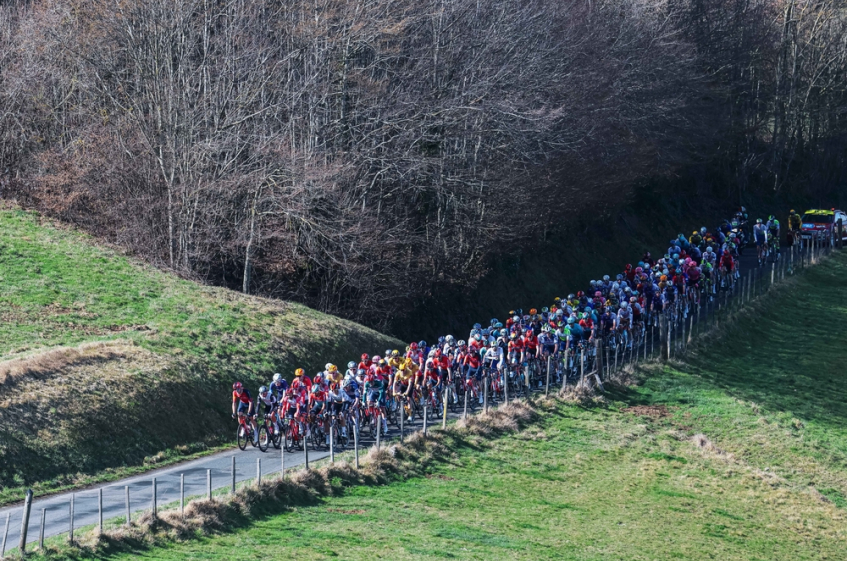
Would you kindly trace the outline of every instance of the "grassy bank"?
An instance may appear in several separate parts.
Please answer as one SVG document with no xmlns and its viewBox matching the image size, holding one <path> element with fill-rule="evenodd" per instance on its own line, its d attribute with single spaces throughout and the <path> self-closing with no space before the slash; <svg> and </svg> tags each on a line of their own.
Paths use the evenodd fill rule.
<svg viewBox="0 0 847 561">
<path fill-rule="evenodd" d="M 454 454 L 428 466 L 427 474 L 381 486 L 351 487 L 280 513 L 266 512 L 231 531 L 193 536 L 184 543 L 117 554 L 108 558 L 223 559 L 244 555 L 307 556 L 314 559 L 442 559 L 843 559 L 847 540 L 847 461 L 847 410 L 843 400 L 847 385 L 842 364 L 847 360 L 844 293 L 847 288 L 847 256 L 838 256 L 781 285 L 723 334 L 701 341 L 701 350 L 684 362 L 648 367 L 636 373 L 636 385 L 617 388 L 595 403 L 542 405 L 542 415 L 519 433 L 492 439 L 477 437 L 453 443 Z M 800 326 L 795 310 L 815 321 Z"/>
<path fill-rule="evenodd" d="M 191 282 L 146 266 L 96 244 L 88 236 L 41 219 L 37 214 L 5 209 L 0 212 L 0 476 L 0 501 L 19 497 L 23 485 L 34 486 L 38 492 L 86 483 L 204 452 L 226 440 L 234 430 L 229 417 L 229 387 L 234 379 L 241 379 L 253 389 L 279 371 L 289 375 L 300 365 L 313 374 L 328 361 L 342 364 L 364 351 L 379 352 L 402 343 L 361 326 L 292 303 L 255 298 Z"/>
</svg>

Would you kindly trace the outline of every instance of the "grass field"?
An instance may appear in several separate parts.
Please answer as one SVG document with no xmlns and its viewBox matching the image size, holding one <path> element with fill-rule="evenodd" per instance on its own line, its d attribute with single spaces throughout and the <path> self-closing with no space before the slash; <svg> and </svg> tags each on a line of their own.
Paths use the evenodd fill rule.
<svg viewBox="0 0 847 561">
<path fill-rule="evenodd" d="M 306 557 L 312 559 L 732 559 L 755 560 L 844 559 L 847 548 L 847 433 L 845 320 L 847 316 L 847 256 L 839 256 L 803 273 L 765 297 L 758 309 L 742 316 L 722 335 L 702 341 L 700 350 L 685 363 L 649 367 L 637 373 L 637 385 L 617 388 L 600 402 L 580 405 L 557 403 L 536 423 L 516 435 L 465 443 L 453 462 L 438 465 L 426 476 L 379 487 L 355 487 L 338 496 L 284 512 L 259 517 L 249 526 L 172 545 L 110 556 L 117 559 L 224 559 L 272 554 L 275 558 Z"/>
<path fill-rule="evenodd" d="M 365 351 L 379 352 L 402 343 L 369 329 L 292 303 L 255 298 L 217 288 L 206 287 L 144 265 L 95 243 L 89 236 L 41 219 L 37 214 L 15 210 L 0 210 L 0 502 L 21 498 L 23 485 L 33 486 L 38 493 L 115 477 L 154 465 L 208 451 L 234 434 L 228 403 L 231 382 L 241 378 L 253 391 L 277 372 L 290 374 L 300 365 L 313 374 L 327 362 L 343 364 Z"/>
</svg>

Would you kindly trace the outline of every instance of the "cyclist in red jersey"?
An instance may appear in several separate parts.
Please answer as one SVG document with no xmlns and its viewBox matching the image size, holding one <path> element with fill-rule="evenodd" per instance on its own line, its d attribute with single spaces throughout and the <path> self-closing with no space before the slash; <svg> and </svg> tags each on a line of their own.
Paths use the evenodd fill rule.
<svg viewBox="0 0 847 561">
<path fill-rule="evenodd" d="M 510 341 L 508 347 L 509 359 L 511 363 L 522 364 L 525 358 L 525 348 L 524 341 L 518 337 L 517 333 L 510 333 Z"/>
<path fill-rule="evenodd" d="M 232 419 L 245 415 L 250 421 L 253 431 L 254 443 L 258 443 L 258 428 L 255 419 L 255 404 L 250 395 L 249 391 L 244 388 L 241 382 L 237 382 L 233 384 L 232 401 Z"/>
<path fill-rule="evenodd" d="M 369 355 L 365 353 L 361 355 L 361 361 L 358 363 L 357 370 L 363 370 L 368 371 L 372 364 L 371 360 Z"/>
<path fill-rule="evenodd" d="M 539 353 L 538 350 L 538 344 L 536 335 L 532 329 L 525 329 L 523 337 L 523 342 L 525 349 L 526 355 L 529 357 L 537 357 Z"/>
</svg>

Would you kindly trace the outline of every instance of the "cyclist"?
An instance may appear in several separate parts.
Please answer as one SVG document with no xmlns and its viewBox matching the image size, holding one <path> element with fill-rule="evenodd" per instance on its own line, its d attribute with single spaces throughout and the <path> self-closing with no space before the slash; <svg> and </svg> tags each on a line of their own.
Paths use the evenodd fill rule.
<svg viewBox="0 0 847 561">
<path fill-rule="evenodd" d="M 258 391 L 257 404 L 257 414 L 260 408 L 264 409 L 262 414 L 266 420 L 271 420 L 275 434 L 279 434 L 281 427 L 278 419 L 275 414 L 280 404 L 279 398 L 265 386 L 261 386 Z"/>
<path fill-rule="evenodd" d="M 383 432 L 387 433 L 388 430 L 384 406 L 386 382 L 387 382 L 380 372 L 375 368 L 367 371 L 364 380 L 364 395 L 366 396 L 368 406 L 376 406 L 380 408 L 383 425 Z"/>
<path fill-rule="evenodd" d="M 469 388 L 476 388 L 476 383 L 480 380 L 481 362 L 480 355 L 476 348 L 469 348 L 465 356 L 462 364 L 466 369 L 466 383 Z M 483 404 L 483 398 L 481 394 L 479 394 L 479 403 Z"/>
<path fill-rule="evenodd" d="M 251 426 L 253 430 L 254 444 L 258 444 L 258 429 L 255 418 L 254 402 L 250 395 L 249 391 L 244 388 L 242 382 L 236 382 L 233 384 L 232 403 L 232 418 L 246 416 L 250 421 Z"/>
<path fill-rule="evenodd" d="M 767 240 L 768 228 L 763 222 L 761 218 L 757 219 L 756 224 L 753 229 L 754 240 L 757 247 L 758 261 L 761 266 L 762 263 L 767 251 Z"/>
<path fill-rule="evenodd" d="M 772 247 L 776 254 L 776 260 L 778 260 L 780 255 L 780 222 L 772 215 L 770 215 L 767 225 L 770 239 L 769 243 L 771 243 Z"/>
<path fill-rule="evenodd" d="M 790 232 L 793 233 L 801 231 L 802 221 L 800 215 L 796 213 L 795 209 L 791 209 L 789 214 L 788 221 L 788 227 Z"/>
<path fill-rule="evenodd" d="M 285 392 L 288 388 L 288 383 L 279 372 L 273 375 L 273 380 L 270 386 L 270 390 L 277 399 L 281 401 L 283 396 Z"/>
<path fill-rule="evenodd" d="M 327 398 L 329 410 L 329 414 L 335 418 L 342 431 L 342 437 L 346 436 L 346 424 L 344 421 L 344 415 L 345 393 L 341 388 L 340 382 L 332 381 L 327 392 Z M 327 435 L 327 439 L 329 439 L 329 435 Z"/>
</svg>

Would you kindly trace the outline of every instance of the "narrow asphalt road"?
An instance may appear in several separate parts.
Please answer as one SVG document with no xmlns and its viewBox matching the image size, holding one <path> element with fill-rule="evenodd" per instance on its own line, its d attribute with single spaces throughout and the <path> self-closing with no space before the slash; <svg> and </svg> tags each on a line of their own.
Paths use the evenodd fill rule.
<svg viewBox="0 0 847 561">
<path fill-rule="evenodd" d="M 156 480 L 157 507 L 179 504 L 181 476 L 184 475 L 186 504 L 190 498 L 205 497 L 207 490 L 207 470 L 211 470 L 213 490 L 230 489 L 232 478 L 232 458 L 236 459 L 236 483 L 255 479 L 257 472 L 257 460 L 261 460 L 262 477 L 278 475 L 281 468 L 283 451 L 270 447 L 265 453 L 249 445 L 243 452 L 237 448 L 107 484 L 99 485 L 74 493 L 67 492 L 33 500 L 27 532 L 27 544 L 38 543 L 42 513 L 45 509 L 44 539 L 69 532 L 71 494 L 74 496 L 74 529 L 97 524 L 99 519 L 99 492 L 102 488 L 103 502 L 103 518 L 107 525 L 110 519 L 117 519 L 118 524 L 125 522 L 126 504 L 126 488 L 129 487 L 131 516 L 133 520 L 152 506 L 152 480 Z M 18 505 L 0 509 L 0 532 L 4 532 L 8 515 L 9 525 L 5 548 L 6 552 L 18 547 L 22 526 L 23 506 Z M 305 464 L 305 452 L 284 452 L 286 470 Z M 328 457 L 330 453 L 323 448 L 317 450 L 309 449 L 309 463 Z M 407 435 L 422 428 L 421 420 L 417 419 L 412 423 L 405 423 L 404 431 Z M 363 453 L 375 443 L 373 438 L 367 437 L 362 433 L 360 443 Z M 400 434 L 399 429 L 390 425 L 386 440 L 397 439 Z M 440 419 L 429 419 L 429 425 L 440 421 Z"/>
</svg>

